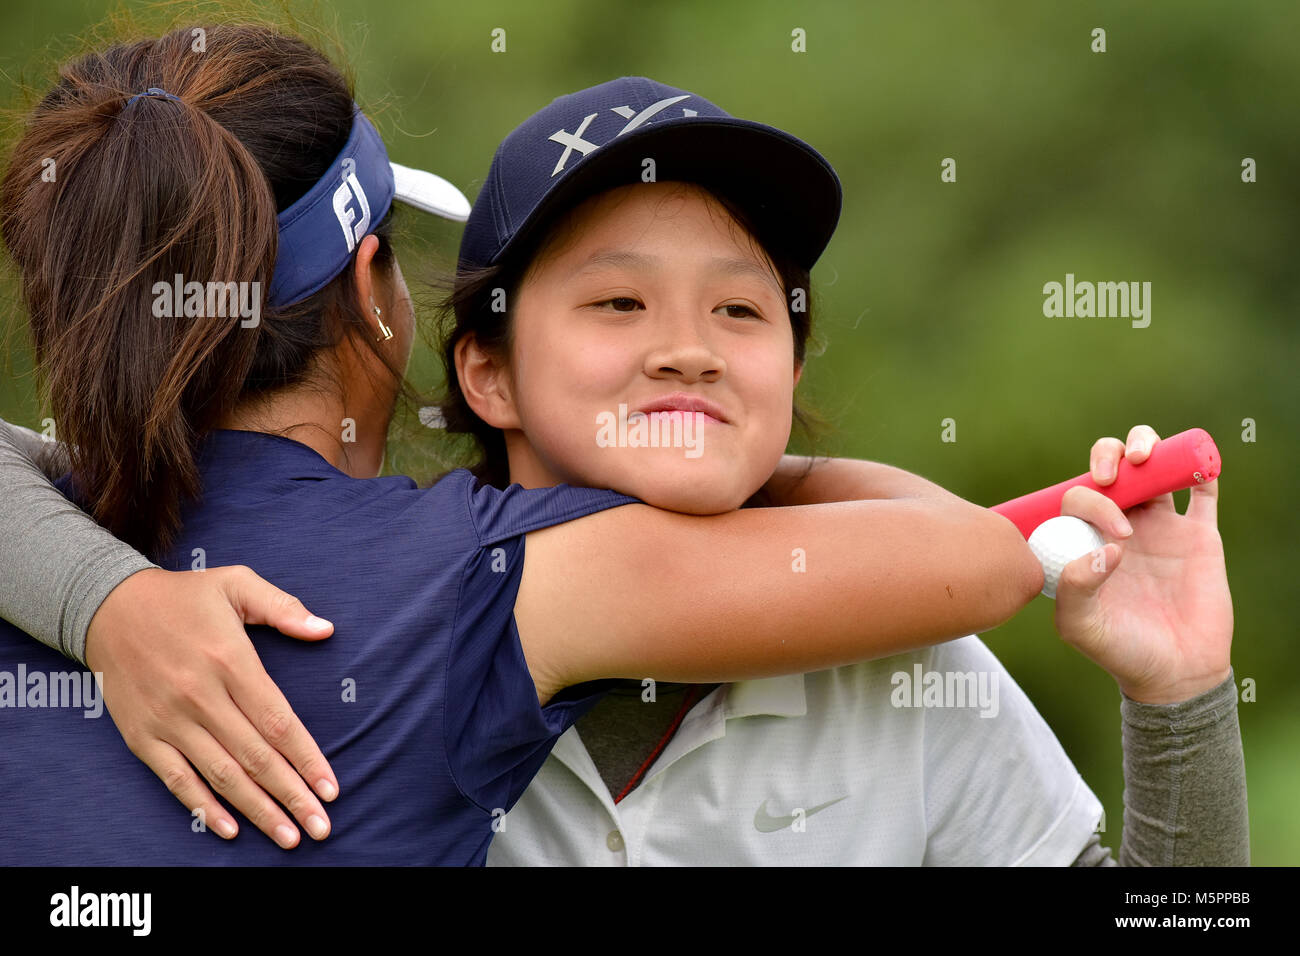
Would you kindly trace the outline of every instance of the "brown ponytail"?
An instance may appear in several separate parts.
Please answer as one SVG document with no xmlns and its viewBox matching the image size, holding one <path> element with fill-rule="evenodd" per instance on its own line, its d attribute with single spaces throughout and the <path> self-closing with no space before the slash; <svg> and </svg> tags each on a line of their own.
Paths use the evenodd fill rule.
<svg viewBox="0 0 1300 956">
<path fill-rule="evenodd" d="M 0 232 L 21 276 L 38 365 L 82 501 L 101 524 L 147 554 L 164 552 L 179 526 L 182 505 L 201 491 L 195 457 L 198 440 L 243 400 L 300 382 L 310 373 L 315 353 L 337 343 L 350 327 L 362 328 L 350 268 L 309 300 L 276 313 L 265 307 L 277 250 L 276 214 L 303 194 L 328 168 L 350 132 L 353 96 L 348 82 L 328 60 L 301 40 L 258 26 L 207 27 L 204 51 L 194 50 L 191 27 L 95 53 L 62 66 L 58 84 L 33 112 L 0 184 Z M 259 292 L 256 325 L 230 314 L 158 316 L 156 286 L 179 276 L 187 283 L 243 283 Z M 387 221 L 379 223 L 381 268 L 391 264 Z M 151 96 L 129 98 L 154 86 L 180 99 Z"/>
</svg>

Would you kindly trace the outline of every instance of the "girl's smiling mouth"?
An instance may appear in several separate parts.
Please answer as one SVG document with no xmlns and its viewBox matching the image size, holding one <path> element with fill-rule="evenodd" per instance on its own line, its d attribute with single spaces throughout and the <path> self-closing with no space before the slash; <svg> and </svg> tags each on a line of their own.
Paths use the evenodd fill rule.
<svg viewBox="0 0 1300 956">
<path fill-rule="evenodd" d="M 700 396 L 684 392 L 674 392 L 648 401 L 637 407 L 633 412 L 647 415 L 669 412 L 689 412 L 700 413 L 705 421 L 711 420 L 717 423 L 730 424 L 730 420 L 724 413 L 719 405 Z"/>
</svg>

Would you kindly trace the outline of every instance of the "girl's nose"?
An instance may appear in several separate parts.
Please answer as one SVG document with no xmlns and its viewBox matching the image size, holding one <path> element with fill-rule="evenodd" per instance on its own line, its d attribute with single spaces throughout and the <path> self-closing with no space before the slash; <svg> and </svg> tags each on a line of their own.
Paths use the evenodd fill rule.
<svg viewBox="0 0 1300 956">
<path fill-rule="evenodd" d="M 725 371 L 725 362 L 700 340 L 678 342 L 653 350 L 646 355 L 645 372 L 652 378 L 676 378 L 685 383 L 700 381 L 712 382 L 720 378 Z"/>
</svg>

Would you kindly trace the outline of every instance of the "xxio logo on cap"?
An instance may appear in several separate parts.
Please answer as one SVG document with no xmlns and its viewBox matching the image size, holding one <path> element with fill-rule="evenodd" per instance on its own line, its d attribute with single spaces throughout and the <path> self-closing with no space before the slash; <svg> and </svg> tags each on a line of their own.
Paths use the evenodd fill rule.
<svg viewBox="0 0 1300 956">
<path fill-rule="evenodd" d="M 345 235 L 348 251 L 350 254 L 360 240 L 368 231 L 371 218 L 370 207 L 365 193 L 353 170 L 345 178 L 332 195 L 333 208 Z M 357 220 L 356 209 L 350 204 L 354 196 L 362 216 Z"/>
<path fill-rule="evenodd" d="M 574 132 L 570 133 L 562 128 L 549 136 L 548 140 L 566 146 L 552 173 L 552 177 L 564 170 L 566 164 L 573 151 L 577 150 L 584 156 L 598 148 L 602 144 L 590 142 L 582 136 L 599 113 L 592 113 L 585 117 Z M 613 107 L 610 111 L 619 115 L 628 121 L 611 139 L 616 138 L 639 127 L 666 108 L 690 97 L 689 93 L 662 99 L 636 113 L 630 106 Z M 696 111 L 683 107 L 683 114 L 688 117 L 697 115 Z"/>
</svg>

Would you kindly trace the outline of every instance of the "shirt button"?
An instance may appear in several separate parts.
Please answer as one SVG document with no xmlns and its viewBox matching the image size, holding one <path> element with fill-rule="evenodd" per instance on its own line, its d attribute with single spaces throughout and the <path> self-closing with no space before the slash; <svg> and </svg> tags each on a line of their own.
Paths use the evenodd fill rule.
<svg viewBox="0 0 1300 956">
<path fill-rule="evenodd" d="M 618 852 L 624 850 L 624 840 L 619 830 L 611 830 L 607 836 L 606 841 L 607 848 L 613 852 Z"/>
</svg>

